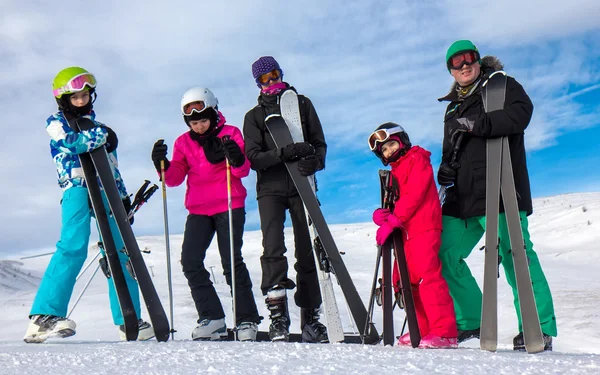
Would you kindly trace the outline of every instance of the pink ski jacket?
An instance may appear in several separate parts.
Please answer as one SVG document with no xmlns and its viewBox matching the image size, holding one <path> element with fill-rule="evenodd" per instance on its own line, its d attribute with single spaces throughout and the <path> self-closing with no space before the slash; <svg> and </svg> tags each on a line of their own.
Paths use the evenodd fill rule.
<svg viewBox="0 0 600 375">
<path fill-rule="evenodd" d="M 228 210 L 227 201 L 227 186 L 226 161 L 216 164 L 211 164 L 207 160 L 202 147 L 186 132 L 176 139 L 173 149 L 173 157 L 168 168 L 165 172 L 165 184 L 170 187 L 180 186 L 187 176 L 186 190 L 184 204 L 186 208 L 191 214 L 211 216 Z M 250 164 L 247 158 L 243 165 L 237 168 L 231 167 L 231 187 L 232 209 L 244 207 L 247 194 L 246 190 L 241 181 L 242 178 L 248 176 L 250 168 Z M 237 127 L 225 124 L 226 118 L 219 112 L 220 121 L 217 127 L 223 127 L 217 136 L 221 138 L 228 135 L 238 144 L 243 152 L 245 146 L 241 131 Z"/>
<path fill-rule="evenodd" d="M 407 238 L 429 230 L 442 230 L 441 206 L 433 176 L 433 171 L 430 160 L 430 152 L 418 146 L 413 146 L 408 152 L 397 161 L 391 164 L 392 174 L 398 182 L 400 195 L 395 204 L 394 213 L 402 222 Z"/>
</svg>

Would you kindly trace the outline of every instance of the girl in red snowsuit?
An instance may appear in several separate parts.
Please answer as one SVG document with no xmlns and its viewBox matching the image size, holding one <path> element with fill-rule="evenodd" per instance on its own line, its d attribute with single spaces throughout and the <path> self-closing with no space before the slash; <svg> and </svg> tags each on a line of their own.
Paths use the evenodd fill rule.
<svg viewBox="0 0 600 375">
<path fill-rule="evenodd" d="M 438 255 L 441 242 L 441 208 L 433 176 L 433 172 L 430 160 L 430 152 L 418 146 L 411 146 L 408 136 L 401 126 L 393 123 L 387 123 L 380 126 L 369 138 L 370 149 L 381 159 L 384 165 L 390 164 L 392 175 L 398 185 L 399 195 L 392 213 L 387 209 L 379 208 L 373 214 L 373 221 L 379 226 L 376 236 L 377 245 L 382 245 L 397 227 L 402 230 L 406 255 L 414 301 L 420 332 L 422 338 L 419 347 L 424 348 L 445 348 L 457 346 L 457 332 L 454 307 L 446 281 L 442 278 L 441 265 Z M 400 280 L 398 267 L 396 261 L 393 272 L 393 284 L 397 293 Z M 399 338 L 398 345 L 410 345 L 410 338 L 408 333 Z"/>
</svg>

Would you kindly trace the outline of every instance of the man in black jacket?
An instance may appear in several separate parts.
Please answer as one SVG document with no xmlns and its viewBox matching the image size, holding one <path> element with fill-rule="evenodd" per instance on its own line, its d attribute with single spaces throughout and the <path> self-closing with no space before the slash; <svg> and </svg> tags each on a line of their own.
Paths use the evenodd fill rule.
<svg viewBox="0 0 600 375">
<path fill-rule="evenodd" d="M 283 81 L 283 72 L 276 60 L 270 56 L 263 56 L 254 62 L 252 66 L 253 76 L 261 92 L 258 98 L 258 105 L 247 112 L 244 119 L 243 131 L 245 140 L 245 152 L 253 170 L 257 171 L 257 196 L 264 250 L 261 258 L 262 276 L 261 289 L 266 298 L 267 307 L 270 311 L 271 324 L 269 330 L 271 341 L 288 340 L 290 322 L 287 301 L 286 290 L 298 286 L 294 296 L 296 304 L 301 308 L 305 324 L 302 328 L 304 341 L 313 342 L 327 342 L 326 328 L 319 321 L 319 309 L 322 301 L 309 231 L 303 203 L 288 172 L 284 163 L 291 160 L 298 160 L 298 169 L 303 176 L 310 176 L 325 167 L 326 145 L 320 121 L 310 99 L 299 94 L 299 105 L 305 142 L 299 142 L 277 148 L 265 125 L 266 116 L 276 113 L 280 114 L 279 100 L 285 90 L 296 90 Z M 288 266 L 284 241 L 284 229 L 285 215 L 289 208 L 294 233 L 296 265 L 296 283 L 287 277 Z"/>
<path fill-rule="evenodd" d="M 449 101 L 445 116 L 442 161 L 438 173 L 438 183 L 448 187 L 447 194 L 443 207 L 443 229 L 440 253 L 444 275 L 455 303 L 460 342 L 479 335 L 481 313 L 482 293 L 464 260 L 483 236 L 485 228 L 486 178 L 486 142 L 488 138 L 508 137 L 522 229 L 537 308 L 547 351 L 552 349 L 552 336 L 558 335 L 551 292 L 530 238 L 527 218 L 532 212 L 532 204 L 524 141 L 524 132 L 530 121 L 533 110 L 533 104 L 523 88 L 513 77 L 507 77 L 505 104 L 503 109 L 485 114 L 481 94 L 481 87 L 491 73 L 504 68 L 496 58 L 488 56 L 481 59 L 475 44 L 467 40 L 459 40 L 451 45 L 446 56 L 447 68 L 455 80 L 450 92 L 438 101 Z M 520 333 L 513 340 L 514 350 L 524 350 L 521 318 L 512 257 L 504 210 L 501 204 L 499 222 L 500 254 L 507 281 L 512 288 Z M 454 145 L 462 137 L 456 161 L 452 161 Z"/>
</svg>

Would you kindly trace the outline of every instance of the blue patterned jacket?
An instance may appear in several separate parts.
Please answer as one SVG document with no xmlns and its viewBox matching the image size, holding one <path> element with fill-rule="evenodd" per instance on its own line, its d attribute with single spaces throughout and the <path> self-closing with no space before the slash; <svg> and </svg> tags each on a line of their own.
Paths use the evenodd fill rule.
<svg viewBox="0 0 600 375">
<path fill-rule="evenodd" d="M 95 114 L 92 110 L 91 114 L 83 117 L 89 118 L 100 126 L 78 133 L 71 129 L 63 113 L 59 111 L 48 118 L 46 128 L 51 138 L 50 145 L 50 151 L 57 168 L 58 182 L 59 185 L 64 191 L 74 186 L 79 186 L 86 187 L 83 171 L 78 155 L 95 149 L 102 146 L 106 143 L 108 134 L 107 130 L 101 127 L 102 123 L 95 121 Z M 127 191 L 118 168 L 117 154 L 116 150 L 107 155 L 111 164 L 114 176 L 121 198 L 127 197 Z"/>
</svg>

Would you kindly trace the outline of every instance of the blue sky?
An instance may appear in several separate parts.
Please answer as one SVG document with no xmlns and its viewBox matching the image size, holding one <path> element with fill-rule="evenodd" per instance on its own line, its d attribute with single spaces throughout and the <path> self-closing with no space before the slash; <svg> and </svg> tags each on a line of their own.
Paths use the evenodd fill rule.
<svg viewBox="0 0 600 375">
<path fill-rule="evenodd" d="M 19 250 L 54 246 L 60 232 L 60 190 L 56 183 L 55 169 L 49 151 L 45 120 L 56 108 L 49 86 L 55 74 L 65 66 L 80 65 L 93 72 L 98 80 L 97 118 L 112 127 L 119 136 L 120 168 L 129 190 L 133 193 L 146 178 L 158 183 L 150 157 L 153 142 L 162 137 L 171 146 L 176 137 L 187 130 L 178 110 L 182 93 L 192 86 L 208 86 L 219 98 L 220 108 L 230 123 L 241 127 L 244 113 L 255 105 L 258 92 L 251 75 L 251 64 L 259 55 L 275 55 L 285 73 L 285 80 L 312 99 L 323 124 L 329 147 L 326 170 L 318 174 L 320 197 L 327 220 L 332 223 L 367 222 L 379 199 L 377 171 L 382 166 L 366 147 L 366 137 L 378 125 L 389 120 L 403 124 L 414 143 L 431 151 L 434 170 L 439 163 L 444 105 L 435 99 L 447 93 L 452 80 L 444 65 L 445 50 L 455 39 L 472 38 L 483 54 L 494 54 L 504 62 L 506 71 L 522 83 L 535 104 L 534 116 L 525 136 L 534 197 L 581 191 L 600 191 L 600 174 L 594 171 L 600 159 L 600 19 L 600 1 L 578 0 L 550 3 L 542 0 L 489 2 L 473 0 L 465 4 L 454 1 L 305 1 L 301 2 L 255 1 L 192 2 L 175 0 L 155 5 L 137 0 L 122 2 L 39 1 L 30 6 L 28 2 L 3 0 L 0 18 L 0 119 L 4 142 L 0 150 L 3 166 L 0 255 Z M 158 193 L 139 213 L 133 230 L 139 235 L 161 235 L 163 230 L 161 197 Z M 186 215 L 183 186 L 168 190 L 170 231 L 181 234 Z M 255 197 L 255 173 L 243 181 L 247 188 L 247 230 L 259 228 Z"/>
</svg>

